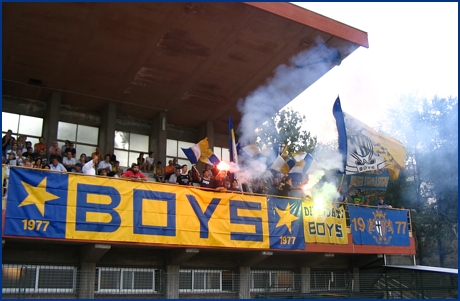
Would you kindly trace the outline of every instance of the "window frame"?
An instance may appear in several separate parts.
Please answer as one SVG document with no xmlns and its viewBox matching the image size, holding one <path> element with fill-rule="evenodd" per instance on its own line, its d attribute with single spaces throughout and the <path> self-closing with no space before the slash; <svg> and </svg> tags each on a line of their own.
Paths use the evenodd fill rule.
<svg viewBox="0 0 460 301">
<path fill-rule="evenodd" d="M 77 268 L 72 266 L 52 266 L 34 265 L 30 265 L 25 268 L 34 268 L 35 270 L 34 284 L 34 288 L 29 287 L 27 288 L 16 287 L 12 288 L 2 288 L 2 294 L 7 293 L 16 293 L 20 290 L 25 290 L 22 292 L 26 293 L 44 293 L 48 294 L 65 293 L 74 293 L 76 290 L 76 286 Z M 72 281 L 72 288 L 39 288 L 40 270 L 52 270 L 50 269 L 69 270 L 73 270 Z M 24 266 L 20 265 L 8 265 L 2 265 L 2 269 L 5 268 L 15 268 L 19 270 Z"/>
<path fill-rule="evenodd" d="M 180 281 L 179 284 L 179 293 L 193 293 L 214 292 L 223 292 L 222 287 L 222 274 L 223 270 L 206 270 L 186 269 L 180 269 L 179 272 L 179 276 L 181 272 L 190 272 L 192 273 L 191 282 L 191 289 L 181 289 L 180 286 Z M 207 288 L 207 278 L 209 273 L 218 273 L 219 275 L 219 288 Z M 195 284 L 194 282 L 195 278 L 195 273 L 204 273 L 204 288 L 194 289 Z"/>
<path fill-rule="evenodd" d="M 141 134 L 129 131 L 115 130 L 114 133 L 114 139 L 116 138 L 117 134 L 117 132 L 121 132 L 129 134 L 128 148 L 126 149 L 117 147 L 114 142 L 114 152 L 117 156 L 117 160 L 120 161 L 118 158 L 122 156 L 120 156 L 116 154 L 117 150 L 119 153 L 124 152 L 128 153 L 127 154 L 127 166 L 123 165 L 123 162 L 120 162 L 120 166 L 128 168 L 130 168 L 133 163 L 137 163 L 137 157 L 138 159 L 140 153 L 144 153 L 144 158 L 148 158 L 147 157 L 150 151 L 150 141 L 151 137 L 149 135 Z M 141 150 L 136 148 L 132 148 L 131 138 L 132 136 L 131 135 L 143 136 L 147 137 L 147 149 L 145 150 Z M 131 163 L 130 158 L 136 158 Z"/>
<path fill-rule="evenodd" d="M 97 285 L 94 290 L 95 294 L 101 293 L 112 294 L 121 294 L 119 293 L 134 294 L 157 293 L 155 280 L 156 274 L 160 270 L 156 269 L 130 268 L 121 268 L 101 267 L 97 267 L 96 269 Z M 142 272 L 152 272 L 152 289 L 133 289 L 135 288 L 127 289 L 123 288 L 123 272 L 130 272 L 134 274 L 135 271 Z M 119 289 L 100 289 L 101 283 L 102 271 L 120 271 L 120 275 L 118 281 Z M 132 278 L 132 287 L 134 284 L 134 275 Z"/>
<path fill-rule="evenodd" d="M 282 270 L 283 271 L 267 270 L 251 270 L 250 292 L 262 292 L 266 290 L 268 288 L 254 288 L 254 275 L 257 274 L 264 274 L 268 273 L 269 277 L 270 291 L 284 291 L 289 288 L 283 287 L 272 287 L 272 284 L 273 274 L 282 274 L 280 275 L 286 274 L 290 275 L 292 279 L 292 283 L 290 283 L 290 287 L 291 289 L 295 287 L 295 276 L 294 272 L 290 271 Z M 280 280 L 276 279 L 276 283 L 277 282 Z"/>
</svg>

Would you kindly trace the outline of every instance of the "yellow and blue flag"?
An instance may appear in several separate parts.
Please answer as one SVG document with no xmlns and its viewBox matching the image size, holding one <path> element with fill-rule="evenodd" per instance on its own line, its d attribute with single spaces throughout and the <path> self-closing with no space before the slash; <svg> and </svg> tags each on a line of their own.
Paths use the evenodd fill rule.
<svg viewBox="0 0 460 301">
<path fill-rule="evenodd" d="M 297 200 L 291 199 L 284 199 L 272 197 L 268 199 L 268 215 L 270 239 L 270 249 L 277 249 L 300 250 L 305 250 L 305 244 L 303 224 L 302 203 Z"/>
<path fill-rule="evenodd" d="M 290 168 L 289 175 L 293 180 L 295 182 L 302 182 L 304 179 L 304 175 L 308 174 L 309 170 L 312 165 L 314 159 L 313 158 L 311 154 L 303 152 L 299 153 L 297 153 L 293 154 L 293 158 L 288 160 L 287 164 Z"/>
<path fill-rule="evenodd" d="M 68 175 L 64 173 L 40 171 L 30 172 L 30 169 L 16 168 L 11 168 L 9 182 L 6 212 L 4 230 L 4 234 L 11 234 L 17 236 L 28 236 L 46 238 L 65 238 L 66 230 L 67 197 L 68 189 Z"/>
<path fill-rule="evenodd" d="M 336 120 L 339 139 L 339 150 L 343 157 L 343 169 L 341 172 L 349 175 L 370 172 L 381 171 L 387 168 L 391 178 L 394 180 L 398 179 L 400 170 L 405 168 L 406 149 L 401 142 L 391 137 L 382 134 L 374 130 L 357 119 L 342 111 L 339 97 L 337 97 L 333 107 L 333 114 Z"/>
<path fill-rule="evenodd" d="M 209 147 L 207 137 L 202 140 L 196 144 L 189 148 L 182 148 L 183 152 L 192 164 L 196 164 L 199 161 L 212 165 L 216 165 L 220 163 L 219 159 L 213 152 Z"/>
<path fill-rule="evenodd" d="M 397 210 L 382 208 L 368 208 L 349 206 L 350 226 L 354 244 L 385 246 L 410 246 L 409 227 L 407 215 L 408 214 L 406 210 Z"/>
</svg>

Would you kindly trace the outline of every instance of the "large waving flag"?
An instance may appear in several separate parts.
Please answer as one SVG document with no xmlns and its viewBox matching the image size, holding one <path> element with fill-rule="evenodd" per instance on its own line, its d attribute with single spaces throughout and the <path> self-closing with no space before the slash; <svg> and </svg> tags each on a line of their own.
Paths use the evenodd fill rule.
<svg viewBox="0 0 460 301">
<path fill-rule="evenodd" d="M 271 163 L 270 169 L 280 172 L 284 174 L 288 174 L 290 170 L 290 169 L 284 158 L 280 155 L 277 156 L 277 157 L 272 164 Z"/>
<path fill-rule="evenodd" d="M 314 159 L 313 158 L 310 154 L 303 152 L 299 153 L 297 153 L 293 154 L 293 158 L 288 161 L 287 163 L 290 168 L 289 175 L 295 182 L 302 182 L 304 179 L 304 175 L 306 175 L 312 165 Z"/>
<path fill-rule="evenodd" d="M 186 156 L 192 164 L 197 164 L 198 160 L 205 163 L 215 165 L 219 163 L 220 161 L 209 148 L 209 144 L 207 138 L 207 137 L 202 140 L 196 144 L 189 148 L 182 148 L 183 151 Z"/>
<path fill-rule="evenodd" d="M 343 173 L 348 175 L 361 173 L 381 171 L 388 169 L 391 178 L 394 180 L 398 179 L 400 170 L 405 168 L 406 149 L 402 143 L 391 137 L 382 134 L 374 130 L 357 119 L 342 111 L 339 97 L 337 97 L 333 107 L 333 114 L 335 118 L 339 137 L 339 150 L 343 157 Z"/>
</svg>

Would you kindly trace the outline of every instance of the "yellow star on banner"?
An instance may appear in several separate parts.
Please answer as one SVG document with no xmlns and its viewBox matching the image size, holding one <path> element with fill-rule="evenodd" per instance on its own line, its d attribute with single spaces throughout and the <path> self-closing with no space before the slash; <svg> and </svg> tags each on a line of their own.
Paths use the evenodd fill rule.
<svg viewBox="0 0 460 301">
<path fill-rule="evenodd" d="M 292 214 L 291 214 L 290 210 L 291 204 L 289 203 L 286 208 L 287 209 L 283 210 L 276 208 L 275 209 L 280 217 L 280 218 L 276 226 L 276 228 L 282 226 L 282 225 L 286 225 L 287 226 L 290 233 L 292 234 L 292 222 L 299 219 L 299 218 Z"/>
<path fill-rule="evenodd" d="M 57 199 L 59 197 L 53 194 L 47 192 L 46 189 L 47 178 L 45 178 L 35 187 L 25 182 L 21 181 L 24 187 L 28 194 L 28 196 L 23 200 L 19 206 L 20 207 L 34 204 L 40 212 L 42 216 L 44 216 L 45 202 Z"/>
</svg>

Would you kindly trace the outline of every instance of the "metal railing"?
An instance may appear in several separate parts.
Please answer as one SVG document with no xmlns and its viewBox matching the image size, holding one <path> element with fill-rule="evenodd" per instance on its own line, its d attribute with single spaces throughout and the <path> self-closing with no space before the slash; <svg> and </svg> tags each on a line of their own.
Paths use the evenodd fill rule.
<svg viewBox="0 0 460 301">
<path fill-rule="evenodd" d="M 94 299 L 162 299 L 169 298 L 192 299 L 219 299 L 256 298 L 270 299 L 345 298 L 422 299 L 456 297 L 458 286 L 458 275 L 435 273 L 426 273 L 418 271 L 395 271 L 383 273 L 362 273 L 354 275 L 347 271 L 325 271 L 313 270 L 308 274 L 300 274 L 290 271 L 254 270 L 247 274 L 240 274 L 232 270 L 200 269 L 189 269 L 169 274 L 160 268 L 106 267 L 97 267 L 93 270 L 82 270 L 74 266 L 64 266 L 12 264 L 2 264 L 2 299 L 75 299 L 79 298 Z M 241 291 L 246 291 L 246 295 Z"/>
</svg>

